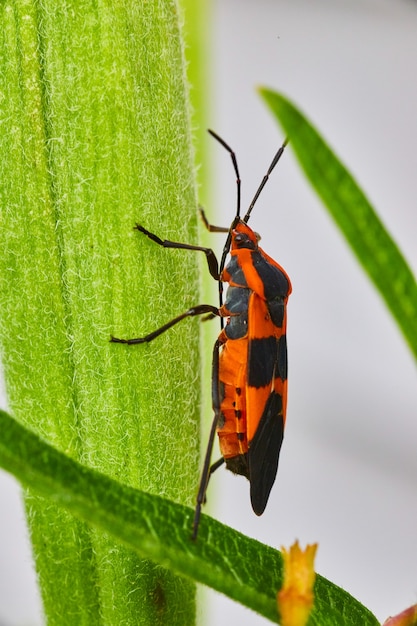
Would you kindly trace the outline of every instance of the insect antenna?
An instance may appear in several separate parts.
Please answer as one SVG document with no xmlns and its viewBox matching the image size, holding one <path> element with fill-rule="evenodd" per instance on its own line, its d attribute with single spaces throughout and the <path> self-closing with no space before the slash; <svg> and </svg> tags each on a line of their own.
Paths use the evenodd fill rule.
<svg viewBox="0 0 417 626">
<path fill-rule="evenodd" d="M 237 161 L 235 153 L 227 143 L 218 135 L 210 129 L 208 129 L 208 132 L 228 151 L 231 157 L 236 176 L 237 192 L 237 202 L 236 217 L 240 217 L 241 193 L 241 181 Z"/>
<path fill-rule="evenodd" d="M 237 201 L 236 214 L 229 231 L 222 253 L 219 271 L 221 273 L 225 265 L 227 255 L 230 249 L 232 235 L 232 231 L 236 226 L 240 219 L 241 201 L 241 180 L 235 152 L 232 149 L 219 135 L 209 128 L 208 132 L 229 152 L 236 176 L 237 194 Z M 250 204 L 245 216 L 242 221 L 247 223 L 253 208 L 269 177 L 282 155 L 289 140 L 286 139 L 275 155 Z M 221 281 L 219 284 L 219 302 L 221 308 L 223 301 L 223 287 Z M 220 318 L 221 329 L 223 327 L 223 318 Z"/>
<path fill-rule="evenodd" d="M 230 154 L 236 177 L 237 193 L 237 199 L 236 214 L 232 224 L 229 230 L 223 250 L 221 258 L 219 270 L 220 274 L 224 268 L 227 255 L 229 252 L 231 244 L 232 230 L 239 221 L 240 219 L 241 197 L 241 180 L 239 170 L 235 153 L 229 145 L 216 133 L 210 129 L 207 130 Z M 223 303 L 223 284 L 220 280 L 219 285 L 219 306 L 221 307 Z M 224 324 L 224 319 L 220 316 L 220 327 L 223 328 Z"/>
<path fill-rule="evenodd" d="M 269 167 L 267 172 L 263 178 L 245 215 L 243 219 L 244 222 L 247 223 L 253 208 L 271 173 L 275 167 L 282 155 L 286 146 L 288 143 L 288 139 L 286 139 L 275 155 Z"/>
</svg>

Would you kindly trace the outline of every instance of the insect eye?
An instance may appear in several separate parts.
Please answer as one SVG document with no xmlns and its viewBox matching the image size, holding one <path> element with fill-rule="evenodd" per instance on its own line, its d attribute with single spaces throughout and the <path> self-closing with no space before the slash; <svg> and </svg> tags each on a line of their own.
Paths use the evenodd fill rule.
<svg viewBox="0 0 417 626">
<path fill-rule="evenodd" d="M 250 248 L 248 249 L 253 250 L 257 247 L 256 246 L 249 236 L 245 233 L 236 233 L 233 238 L 235 247 L 238 248 Z"/>
<path fill-rule="evenodd" d="M 234 237 L 234 241 L 235 245 L 239 248 L 253 248 L 254 246 L 248 235 L 244 233 L 236 233 Z"/>
</svg>

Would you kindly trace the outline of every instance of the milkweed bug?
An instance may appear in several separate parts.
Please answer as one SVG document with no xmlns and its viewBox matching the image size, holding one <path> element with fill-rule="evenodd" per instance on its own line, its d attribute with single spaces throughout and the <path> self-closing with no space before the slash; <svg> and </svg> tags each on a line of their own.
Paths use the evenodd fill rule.
<svg viewBox="0 0 417 626">
<path fill-rule="evenodd" d="M 196 540 L 201 512 L 211 474 L 224 463 L 233 473 L 245 476 L 250 481 L 250 497 L 253 510 L 258 516 L 264 512 L 277 471 L 285 424 L 287 392 L 286 306 L 291 289 L 290 279 L 282 267 L 264 252 L 258 245 L 259 237 L 247 224 L 253 208 L 271 173 L 285 149 L 286 141 L 275 155 L 244 217 L 240 218 L 241 182 L 236 156 L 228 144 L 210 129 L 210 134 L 229 152 L 236 176 L 237 190 L 237 211 L 230 228 L 209 225 L 203 210 L 200 215 L 209 231 L 228 233 L 219 264 L 212 248 L 163 240 L 137 223 L 135 228 L 159 245 L 168 248 L 203 251 L 206 256 L 210 274 L 219 284 L 219 307 L 205 304 L 194 306 L 146 336 L 132 339 L 111 338 L 112 343 L 139 344 L 151 341 L 185 318 L 201 315 L 208 317 L 220 316 L 221 331 L 214 345 L 212 365 L 212 402 L 214 414 L 197 497 L 192 536 Z M 216 431 L 218 435 L 222 457 L 211 465 L 211 457 Z M 229 284 L 223 304 L 223 283 Z M 230 260 L 226 266 L 226 257 L 230 252 Z"/>
</svg>

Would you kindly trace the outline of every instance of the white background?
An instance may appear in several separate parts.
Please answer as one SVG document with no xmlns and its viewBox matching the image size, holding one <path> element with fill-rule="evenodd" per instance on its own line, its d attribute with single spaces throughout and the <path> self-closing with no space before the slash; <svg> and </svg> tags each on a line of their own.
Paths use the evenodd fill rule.
<svg viewBox="0 0 417 626">
<path fill-rule="evenodd" d="M 266 511 L 260 519 L 251 512 L 247 481 L 221 469 L 210 485 L 210 501 L 217 493 L 216 518 L 272 546 L 319 542 L 316 569 L 360 599 L 381 620 L 417 601 L 417 383 L 415 362 L 389 313 L 301 174 L 288 147 L 253 213 L 251 225 L 262 234 L 262 245 L 289 273 L 294 284 L 288 312 L 289 372 L 289 403 L 287 427 L 278 476 Z M 404 0 L 220 0 L 214 4 L 214 29 L 211 126 L 236 149 L 243 182 L 243 205 L 247 204 L 284 136 L 254 91 L 255 85 L 266 85 L 285 93 L 307 114 L 359 181 L 417 275 L 417 3 Z M 0 626 L 41 625 L 40 611 L 16 483 L 8 475 L 0 474 Z M 200 616 L 209 626 L 255 626 L 267 621 L 213 592 L 208 592 Z M 217 220 L 229 224 L 235 205 L 234 177 L 228 157 L 216 144 L 212 153 L 216 171 Z"/>
</svg>

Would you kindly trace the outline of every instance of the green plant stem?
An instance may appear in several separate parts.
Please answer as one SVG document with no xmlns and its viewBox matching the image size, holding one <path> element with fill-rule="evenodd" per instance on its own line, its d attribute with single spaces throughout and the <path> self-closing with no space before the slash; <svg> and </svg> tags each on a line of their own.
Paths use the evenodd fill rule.
<svg viewBox="0 0 417 626">
<path fill-rule="evenodd" d="M 0 78 L 2 132 L 0 138 L 1 217 L 0 292 L 0 337 L 9 404 L 17 419 L 69 456 L 124 483 L 186 503 L 193 501 L 197 480 L 199 389 L 198 320 L 176 329 L 150 345 L 133 348 L 109 344 L 110 334 L 129 337 L 144 334 L 198 301 L 197 254 L 162 250 L 132 229 L 136 220 L 165 238 L 196 243 L 196 202 L 182 44 L 175 0 L 126 0 L 116 3 L 24 1 L 1 3 Z M 36 489 L 28 491 L 26 500 L 37 570 L 48 624 L 83 624 L 192 624 L 195 611 L 193 585 L 140 558 L 135 553 L 38 496 Z"/>
</svg>

